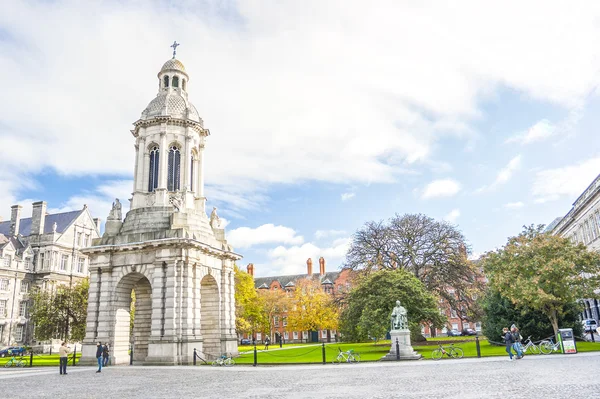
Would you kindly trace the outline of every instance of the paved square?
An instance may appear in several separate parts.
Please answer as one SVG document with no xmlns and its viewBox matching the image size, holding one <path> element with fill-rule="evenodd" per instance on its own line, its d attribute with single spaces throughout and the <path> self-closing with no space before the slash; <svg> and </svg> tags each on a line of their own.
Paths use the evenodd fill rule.
<svg viewBox="0 0 600 399">
<path fill-rule="evenodd" d="M 509 362 L 507 358 L 492 358 L 432 361 L 364 363 L 353 365 L 319 365 L 264 367 L 238 366 L 229 368 L 199 367 L 152 367 L 134 366 L 108 367 L 100 374 L 95 374 L 95 369 L 86 367 L 70 367 L 67 376 L 58 375 L 58 369 L 0 369 L 0 383 L 5 387 L 10 386 L 10 398 L 218 398 L 455 398 L 583 398 L 600 397 L 600 384 L 597 379 L 597 372 L 600 368 L 600 353 L 585 353 L 575 355 L 530 356 L 518 361 Z"/>
</svg>

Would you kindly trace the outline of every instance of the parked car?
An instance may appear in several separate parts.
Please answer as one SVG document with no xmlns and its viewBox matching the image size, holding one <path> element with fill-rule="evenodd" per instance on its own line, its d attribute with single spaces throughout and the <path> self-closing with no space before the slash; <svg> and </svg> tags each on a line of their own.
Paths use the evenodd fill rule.
<svg viewBox="0 0 600 399">
<path fill-rule="evenodd" d="M 448 336 L 461 336 L 462 334 L 461 332 L 456 329 L 451 329 L 453 330 L 448 330 L 447 335 Z"/>
<path fill-rule="evenodd" d="M 474 336 L 478 334 L 477 333 L 474 329 L 468 328 L 467 328 L 462 331 L 462 335 Z"/>
<path fill-rule="evenodd" d="M 587 320 L 582 320 L 582 324 L 585 332 L 592 332 L 596 330 L 597 328 L 597 322 L 593 319 L 585 319 Z"/>
<path fill-rule="evenodd" d="M 21 356 L 26 353 L 26 348 L 24 347 L 20 347 L 14 346 L 12 347 L 7 347 L 0 350 L 0 357 L 4 358 L 5 357 L 12 355 L 17 355 Z M 9 355 L 9 351 L 11 352 Z"/>
<path fill-rule="evenodd" d="M 251 340 L 247 338 L 243 338 L 242 340 L 241 338 L 240 344 L 243 345 L 249 345 L 251 344 Z"/>
</svg>

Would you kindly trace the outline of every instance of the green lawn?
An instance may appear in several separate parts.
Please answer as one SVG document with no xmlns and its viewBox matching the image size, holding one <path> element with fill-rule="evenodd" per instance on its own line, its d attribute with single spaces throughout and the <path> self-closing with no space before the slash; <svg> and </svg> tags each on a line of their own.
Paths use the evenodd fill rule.
<svg viewBox="0 0 600 399">
<path fill-rule="evenodd" d="M 33 355 L 33 366 L 59 366 L 59 354 L 54 354 L 52 355 Z M 0 367 L 4 367 L 4 366 L 12 357 L 6 357 L 4 358 L 0 358 Z M 23 355 L 23 360 L 28 368 L 30 362 L 30 354 Z M 73 354 L 69 355 L 69 360 L 68 365 L 70 366 L 74 363 L 72 362 Z M 78 352 L 76 356 L 78 362 L 81 355 Z M 20 357 L 15 357 L 18 359 Z"/>
<path fill-rule="evenodd" d="M 303 346 L 310 345 L 314 345 L 314 343 L 287 343 L 282 345 L 283 348 L 290 347 Z M 253 345 L 238 345 L 238 350 L 241 352 L 249 351 L 253 351 L 254 347 Z M 272 342 L 269 346 L 269 349 L 273 349 L 280 348 L 280 347 L 279 343 L 273 344 Z M 262 350 L 264 347 L 264 343 L 257 343 L 256 348 L 257 346 L 257 350 Z"/>
</svg>

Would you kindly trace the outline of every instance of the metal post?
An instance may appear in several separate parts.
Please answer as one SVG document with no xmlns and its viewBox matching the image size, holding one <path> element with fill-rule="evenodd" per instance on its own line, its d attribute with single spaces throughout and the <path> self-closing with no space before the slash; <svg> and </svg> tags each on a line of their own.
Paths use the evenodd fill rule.
<svg viewBox="0 0 600 399">
<path fill-rule="evenodd" d="M 253 366 L 256 367 L 257 363 L 257 353 L 256 344 L 254 347 L 254 362 Z"/>
<path fill-rule="evenodd" d="M 480 344 L 478 336 L 476 336 L 476 347 L 477 357 L 479 358 L 481 357 Z"/>
<path fill-rule="evenodd" d="M 595 342 L 594 331 L 595 330 L 591 330 L 590 332 L 591 338 L 591 342 Z"/>
<path fill-rule="evenodd" d="M 283 337 L 280 333 L 279 341 L 280 345 L 280 348 L 282 348 Z"/>
<path fill-rule="evenodd" d="M 194 348 L 193 357 L 193 365 L 195 366 L 197 362 L 197 353 L 196 348 Z"/>
<path fill-rule="evenodd" d="M 50 346 L 50 355 L 52 355 L 52 346 Z"/>
<path fill-rule="evenodd" d="M 326 357 L 325 344 L 323 341 L 322 346 L 322 358 L 323 364 L 326 364 Z"/>
<path fill-rule="evenodd" d="M 130 360 L 129 364 L 132 365 L 133 365 L 133 355 L 134 349 L 132 344 L 130 347 Z"/>
<path fill-rule="evenodd" d="M 76 364 L 76 356 L 77 352 L 76 350 L 76 346 L 75 344 L 73 355 L 73 366 L 77 365 Z"/>
<path fill-rule="evenodd" d="M 399 341 L 397 337 L 396 339 L 396 360 L 400 360 L 399 343 Z"/>
<path fill-rule="evenodd" d="M 33 367 L 33 351 L 30 351 L 30 367 Z"/>
</svg>

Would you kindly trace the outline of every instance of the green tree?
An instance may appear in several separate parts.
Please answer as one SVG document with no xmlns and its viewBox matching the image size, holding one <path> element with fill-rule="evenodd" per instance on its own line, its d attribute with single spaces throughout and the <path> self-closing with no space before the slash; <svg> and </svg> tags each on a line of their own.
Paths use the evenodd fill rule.
<svg viewBox="0 0 600 399">
<path fill-rule="evenodd" d="M 594 292 L 600 282 L 600 254 L 588 251 L 583 244 L 576 245 L 566 238 L 545 233 L 542 225 L 536 227 L 526 225 L 520 235 L 510 238 L 504 247 L 494 252 L 489 252 L 483 257 L 482 261 L 491 289 L 496 291 L 509 300 L 519 309 L 529 309 L 541 312 L 550 321 L 554 334 L 558 333 L 559 323 L 571 305 L 581 298 L 592 298 L 597 296 Z"/>
<path fill-rule="evenodd" d="M 482 307 L 485 315 L 482 322 L 482 327 L 483 333 L 490 341 L 501 342 L 502 328 L 509 327 L 513 324 L 518 326 L 524 338 L 530 336 L 534 341 L 546 338 L 554 334 L 552 326 L 547 316 L 539 311 L 525 307 L 518 309 L 509 299 L 505 298 L 498 292 L 489 290 L 482 302 Z M 573 328 L 574 332 L 576 336 L 581 336 L 582 332 L 582 326 L 579 320 L 579 314 L 580 306 L 576 303 L 571 303 L 565 307 L 564 315 L 559 318 L 559 325 L 563 328 Z"/>
<path fill-rule="evenodd" d="M 252 276 L 235 266 L 235 298 L 236 320 L 236 330 L 238 334 L 251 334 L 257 330 L 261 330 L 265 323 L 264 321 L 265 315 L 262 302 L 258 295 L 254 286 L 254 281 Z"/>
<path fill-rule="evenodd" d="M 33 290 L 30 294 L 31 307 L 30 314 L 30 318 L 35 325 L 34 335 L 37 340 L 47 340 L 55 338 L 68 339 L 76 341 L 81 341 L 85 336 L 89 282 L 87 278 L 71 287 L 65 286 L 59 286 L 53 291 L 38 288 Z"/>
<path fill-rule="evenodd" d="M 260 309 L 261 316 L 258 320 L 258 326 L 254 331 L 268 332 L 269 336 L 273 336 L 274 326 L 274 317 L 279 316 L 283 313 L 287 312 L 289 302 L 289 298 L 287 294 L 284 290 L 259 289 L 258 292 L 258 305 Z"/>
<path fill-rule="evenodd" d="M 396 270 L 381 270 L 367 274 L 357 279 L 357 285 L 350 292 L 340 318 L 340 328 L 345 340 L 354 341 L 383 338 L 391 326 L 391 314 L 397 299 L 407 309 L 410 331 L 420 331 L 420 324 L 425 322 L 437 328 L 442 327 L 446 321 L 445 317 L 440 315 L 435 296 L 427 290 L 423 283 L 410 272 L 403 269 Z"/>
<path fill-rule="evenodd" d="M 292 329 L 300 331 L 333 330 L 338 328 L 338 307 L 335 303 L 332 296 L 324 291 L 319 280 L 305 279 L 299 279 L 296 283 L 295 289 L 292 292 L 289 300 L 287 316 L 288 324 Z"/>
</svg>

